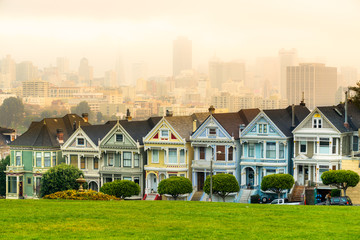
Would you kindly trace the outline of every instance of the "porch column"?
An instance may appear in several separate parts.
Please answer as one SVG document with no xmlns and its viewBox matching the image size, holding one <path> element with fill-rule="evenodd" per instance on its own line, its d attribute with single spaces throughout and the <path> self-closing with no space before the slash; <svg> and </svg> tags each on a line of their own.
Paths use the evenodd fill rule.
<svg viewBox="0 0 360 240">
<path fill-rule="evenodd" d="M 36 178 L 34 175 L 33 180 L 33 187 L 34 185 L 33 190 L 33 196 L 37 196 L 36 193 Z"/>
<path fill-rule="evenodd" d="M 308 180 L 312 181 L 311 180 L 311 177 L 312 173 L 311 169 L 312 165 L 308 165 Z"/>
<path fill-rule="evenodd" d="M 112 181 L 114 181 L 114 174 L 112 174 Z"/>
<path fill-rule="evenodd" d="M 266 141 L 264 141 L 263 144 L 263 158 L 266 158 Z M 254 154 L 256 154 L 255 152 Z M 254 149 L 254 151 L 255 151 L 255 150 Z"/>
<path fill-rule="evenodd" d="M 17 180 L 17 197 L 19 197 L 19 176 L 16 176 Z"/>
<path fill-rule="evenodd" d="M 135 152 L 131 152 L 131 161 L 132 165 L 131 163 L 131 168 L 134 168 L 134 156 Z M 139 156 L 139 160 L 140 162 L 140 154 Z M 139 164 L 140 164 L 141 163 L 139 163 Z M 121 165 L 120 164 L 120 166 L 121 166 Z"/>
<path fill-rule="evenodd" d="M 6 196 L 8 193 L 8 175 L 6 175 Z"/>
<path fill-rule="evenodd" d="M 319 175 L 319 165 L 317 162 L 315 172 L 315 178 L 318 183 L 319 181 L 318 177 Z"/>
<path fill-rule="evenodd" d="M 77 157 L 78 156 L 77 158 L 78 162 L 78 169 L 80 169 L 80 155 L 78 153 Z"/>
<path fill-rule="evenodd" d="M 258 184 L 258 169 L 259 168 L 255 167 L 254 176 L 254 185 L 257 186 Z"/>
<path fill-rule="evenodd" d="M 297 181 L 298 175 L 298 171 L 297 164 L 294 163 L 293 171 L 295 182 Z"/>
</svg>

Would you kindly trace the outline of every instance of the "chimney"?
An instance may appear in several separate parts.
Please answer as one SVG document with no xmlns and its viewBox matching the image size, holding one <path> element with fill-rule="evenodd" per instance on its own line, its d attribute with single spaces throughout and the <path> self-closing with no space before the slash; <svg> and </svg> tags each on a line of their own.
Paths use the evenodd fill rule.
<svg viewBox="0 0 360 240">
<path fill-rule="evenodd" d="M 215 109 L 213 105 L 212 105 L 208 108 L 210 109 L 208 109 L 210 114 L 214 114 L 215 113 Z"/>
<path fill-rule="evenodd" d="M 63 143 L 64 141 L 63 137 L 64 137 L 63 129 L 62 128 L 58 128 L 57 131 L 57 139 L 59 143 Z"/>
<path fill-rule="evenodd" d="M 193 132 L 195 132 L 197 128 L 197 120 L 193 120 Z"/>
<path fill-rule="evenodd" d="M 348 119 L 348 91 L 346 91 L 345 94 L 345 114 L 344 127 L 348 129 L 349 128 Z"/>
<path fill-rule="evenodd" d="M 127 121 L 131 121 L 132 119 L 132 117 L 129 109 L 127 109 L 126 118 Z"/>
<path fill-rule="evenodd" d="M 302 92 L 302 99 L 300 103 L 300 106 L 305 106 L 306 105 L 304 101 L 304 92 Z"/>
<path fill-rule="evenodd" d="M 87 124 L 88 120 L 88 113 L 82 113 L 82 117 L 85 123 L 86 122 Z"/>
<path fill-rule="evenodd" d="M 292 104 L 292 125 L 291 125 L 294 129 L 295 127 L 295 106 L 296 105 Z"/>
<path fill-rule="evenodd" d="M 173 112 L 168 110 L 166 110 L 166 116 L 168 117 L 172 117 L 173 116 Z"/>
</svg>

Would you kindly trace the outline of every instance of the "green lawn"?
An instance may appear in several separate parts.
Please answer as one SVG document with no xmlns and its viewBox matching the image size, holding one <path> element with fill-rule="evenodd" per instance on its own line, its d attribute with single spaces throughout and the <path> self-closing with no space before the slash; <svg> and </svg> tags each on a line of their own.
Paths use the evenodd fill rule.
<svg viewBox="0 0 360 240">
<path fill-rule="evenodd" d="M 87 201 L 41 200 L 0 200 L 0 239 L 23 239 L 76 238 L 117 239 L 121 238 L 166 239 L 170 238 L 187 239 L 203 239 L 207 238 L 218 239 L 318 239 L 360 239 L 360 207 L 320 206 L 285 206 L 226 203 L 156 201 Z"/>
</svg>

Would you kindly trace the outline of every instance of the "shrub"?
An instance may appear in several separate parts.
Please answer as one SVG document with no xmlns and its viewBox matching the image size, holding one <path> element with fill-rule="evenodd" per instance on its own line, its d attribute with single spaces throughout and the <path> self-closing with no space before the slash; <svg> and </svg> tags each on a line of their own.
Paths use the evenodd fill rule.
<svg viewBox="0 0 360 240">
<path fill-rule="evenodd" d="M 355 187 L 358 183 L 360 179 L 359 175 L 355 172 L 350 170 L 331 170 L 324 172 L 321 176 L 322 182 L 326 185 L 331 185 L 335 186 L 339 189 L 343 189 L 344 193 L 344 196 L 346 196 L 346 191 L 348 187 Z"/>
<path fill-rule="evenodd" d="M 77 200 L 120 200 L 120 199 L 110 195 L 102 193 L 103 192 L 98 192 L 91 190 L 87 190 L 83 192 L 79 192 L 75 190 L 68 190 L 64 191 L 61 191 L 47 195 L 42 198 L 47 199 L 58 199 Z"/>
<path fill-rule="evenodd" d="M 82 175 L 82 171 L 71 165 L 61 164 L 54 167 L 50 168 L 47 172 L 43 174 L 41 181 L 41 186 L 40 195 L 43 196 L 54 193 L 59 191 L 70 190 L 75 190 L 79 189 L 79 184 L 75 180 Z M 87 184 L 83 184 L 85 190 L 87 188 Z"/>
<path fill-rule="evenodd" d="M 260 201 L 260 195 L 258 194 L 254 195 L 251 195 L 251 200 L 250 198 L 251 203 L 259 203 Z"/>
<path fill-rule="evenodd" d="M 106 194 L 115 196 L 119 198 L 125 199 L 125 197 L 130 197 L 134 195 L 138 195 L 140 192 L 140 186 L 136 183 L 129 180 L 117 180 L 115 181 L 106 183 L 101 187 L 100 191 Z"/>
<path fill-rule="evenodd" d="M 4 196 L 6 193 L 6 175 L 4 171 L 6 171 L 6 166 L 10 165 L 10 157 L 9 155 L 4 159 L 0 160 L 0 196 Z"/>
<path fill-rule="evenodd" d="M 158 193 L 161 194 L 168 194 L 172 196 L 175 200 L 177 199 L 179 195 L 190 193 L 192 192 L 192 185 L 191 181 L 187 178 L 183 177 L 173 176 L 171 177 L 163 180 L 159 183 L 158 188 Z"/>
<path fill-rule="evenodd" d="M 240 189 L 237 181 L 234 175 L 228 174 L 220 173 L 222 174 L 217 174 L 213 176 L 213 182 L 212 186 L 213 190 L 213 194 L 216 194 L 220 196 L 223 200 L 224 203 L 226 198 L 230 193 L 234 192 L 238 192 Z M 208 194 L 210 193 L 210 176 L 208 176 L 205 181 L 204 187 L 204 191 Z"/>
<path fill-rule="evenodd" d="M 278 198 L 280 198 L 280 195 L 283 190 L 289 189 L 293 186 L 294 182 L 294 178 L 289 174 L 274 174 L 263 177 L 261 184 L 261 190 L 266 191 L 271 191 L 278 194 Z"/>
</svg>

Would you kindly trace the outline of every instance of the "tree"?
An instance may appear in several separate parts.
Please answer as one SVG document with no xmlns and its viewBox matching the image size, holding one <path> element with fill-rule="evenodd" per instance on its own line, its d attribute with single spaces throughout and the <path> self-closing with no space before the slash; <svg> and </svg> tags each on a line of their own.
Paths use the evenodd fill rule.
<svg viewBox="0 0 360 240">
<path fill-rule="evenodd" d="M 351 100 L 359 109 L 360 107 L 360 81 L 356 83 L 357 86 L 350 87 L 349 89 L 355 92 L 355 96 L 354 94 L 351 98 Z"/>
<path fill-rule="evenodd" d="M 238 183 L 235 177 L 236 176 L 234 176 L 230 174 L 226 174 L 222 173 L 223 174 L 217 174 L 213 176 L 213 185 L 212 183 L 213 191 L 212 189 L 213 194 L 216 194 L 220 196 L 223 200 L 225 203 L 225 199 L 230 193 L 237 192 L 240 190 Z M 204 190 L 208 195 L 210 192 L 210 176 L 208 176 L 205 181 L 204 186 Z"/>
<path fill-rule="evenodd" d="M 172 196 L 175 200 L 177 199 L 179 195 L 190 193 L 192 192 L 192 185 L 191 181 L 187 178 L 183 177 L 173 176 L 171 177 L 163 180 L 159 183 L 158 188 L 158 193 L 161 194 L 168 194 Z"/>
<path fill-rule="evenodd" d="M 20 98 L 11 97 L 6 99 L 5 99 L 3 103 L 0 107 L 0 113 L 1 111 L 0 120 L 0 124 L 7 127 L 14 127 L 15 125 L 19 125 L 19 120 L 23 119 L 24 115 L 24 106 Z"/>
<path fill-rule="evenodd" d="M 71 165 L 61 164 L 54 167 L 50 168 L 47 172 L 43 174 L 41 181 L 41 186 L 40 195 L 43 196 L 54 193 L 59 191 L 70 190 L 75 189 L 75 190 L 79 189 L 79 184 L 75 181 L 83 174 L 82 171 Z M 86 189 L 86 185 L 83 187 Z"/>
<path fill-rule="evenodd" d="M 294 184 L 294 178 L 289 174 L 274 174 L 263 177 L 261 184 L 261 190 L 266 191 L 271 191 L 278 194 L 278 198 L 280 198 L 280 195 L 283 190 L 290 189 Z"/>
<path fill-rule="evenodd" d="M 6 158 L 1 160 L 0 163 L 0 196 L 4 196 L 6 193 L 6 175 L 4 171 L 6 171 L 6 166 L 10 165 L 10 157 L 9 154 Z"/>
<path fill-rule="evenodd" d="M 103 116 L 101 112 L 97 112 L 96 116 L 97 122 L 97 123 L 101 123 L 103 120 Z"/>
<path fill-rule="evenodd" d="M 75 113 L 81 116 L 82 113 L 88 113 L 90 116 L 91 110 L 89 104 L 85 101 L 83 101 L 79 103 L 76 107 L 72 107 L 71 110 L 72 113 Z"/>
<path fill-rule="evenodd" d="M 326 185 L 332 185 L 338 188 L 338 189 L 342 189 L 344 193 L 344 196 L 346 196 L 346 191 L 348 187 L 355 187 L 358 183 L 360 179 L 358 174 L 356 172 L 349 170 L 331 170 L 324 172 L 321 176 L 322 182 Z"/>
<path fill-rule="evenodd" d="M 138 195 L 140 192 L 140 186 L 136 183 L 129 180 L 116 180 L 116 181 L 105 183 L 100 189 L 100 191 L 106 194 L 115 196 L 119 198 L 125 199 L 126 197 L 130 197 L 134 195 Z"/>
</svg>

